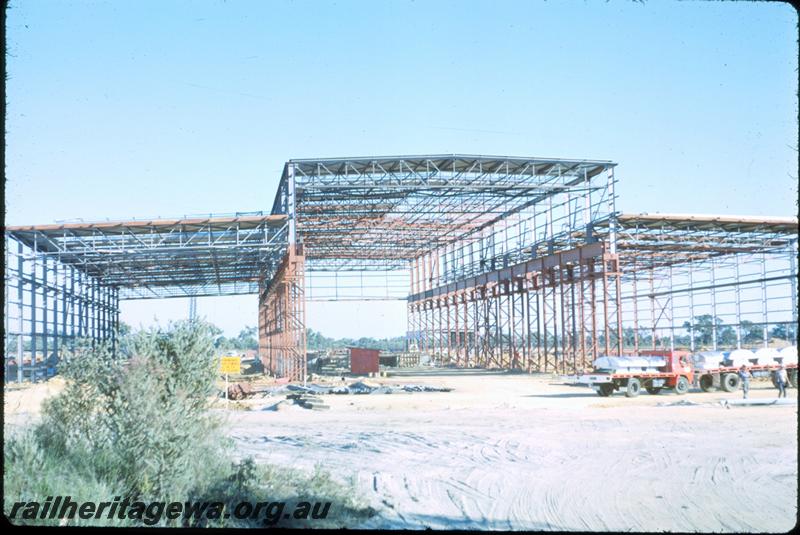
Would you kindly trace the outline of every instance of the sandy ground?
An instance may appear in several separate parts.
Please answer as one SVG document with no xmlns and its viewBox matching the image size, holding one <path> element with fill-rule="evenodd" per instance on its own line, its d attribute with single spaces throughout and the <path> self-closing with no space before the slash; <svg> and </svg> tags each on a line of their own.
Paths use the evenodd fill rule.
<svg viewBox="0 0 800 535">
<path fill-rule="evenodd" d="M 354 474 L 361 491 L 381 513 L 358 528 L 422 528 L 651 531 L 787 531 L 795 525 L 797 513 L 797 405 L 723 408 L 718 400 L 741 398 L 741 394 L 691 392 L 684 396 L 664 393 L 629 399 L 620 394 L 603 399 L 589 389 L 558 385 L 552 377 L 465 372 L 442 375 L 424 374 L 379 381 L 388 383 L 411 382 L 453 387 L 454 392 L 324 397 L 332 408 L 324 413 L 295 407 L 275 412 L 255 404 L 252 411 L 230 411 L 229 422 L 240 453 L 268 462 L 311 468 L 318 463 L 344 480 Z M 754 382 L 750 398 L 775 398 L 776 390 L 768 383 Z M 699 405 L 671 405 L 689 401 Z M 796 403 L 797 390 L 789 390 Z"/>
<path fill-rule="evenodd" d="M 26 383 L 19 384 L 11 383 L 5 385 L 3 396 L 4 408 L 4 428 L 6 432 L 27 424 L 38 418 L 42 403 L 47 398 L 60 392 L 65 386 L 64 380 L 59 377 L 55 377 L 45 381 L 34 384 Z"/>
<path fill-rule="evenodd" d="M 239 456 L 252 455 L 258 460 L 312 470 L 318 463 L 343 482 L 354 476 L 359 491 L 379 513 L 358 528 L 398 528 L 656 531 L 789 531 L 797 522 L 797 390 L 788 390 L 795 404 L 723 408 L 719 400 L 741 398 L 741 394 L 692 392 L 684 396 L 666 393 L 629 399 L 620 394 L 602 399 L 590 389 L 561 385 L 556 378 L 463 370 L 416 372 L 371 381 L 386 384 L 421 383 L 454 388 L 448 393 L 323 396 L 331 410 L 313 411 L 294 406 L 276 411 L 269 408 L 284 396 L 249 400 L 247 410 L 224 410 Z M 6 424 L 15 424 L 35 417 L 39 401 L 60 387 L 52 382 L 31 389 L 5 392 Z M 768 382 L 752 382 L 751 398 L 774 398 L 777 392 Z"/>
</svg>

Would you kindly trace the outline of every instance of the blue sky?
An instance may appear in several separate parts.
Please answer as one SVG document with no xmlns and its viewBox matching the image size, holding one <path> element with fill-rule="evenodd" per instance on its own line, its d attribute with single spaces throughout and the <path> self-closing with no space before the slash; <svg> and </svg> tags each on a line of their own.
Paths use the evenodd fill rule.
<svg viewBox="0 0 800 535">
<path fill-rule="evenodd" d="M 401 154 L 460 153 L 607 159 L 618 161 L 619 209 L 629 212 L 682 212 L 789 216 L 797 213 L 797 13 L 788 4 L 760 2 L 493 2 L 393 2 L 232 1 L 106 2 L 16 1 L 8 12 L 6 220 L 8 224 L 43 223 L 79 217 L 89 220 L 270 209 L 282 165 L 289 158 Z M 400 335 L 405 327 L 403 304 L 311 304 L 309 326 L 336 336 Z M 199 311 L 234 335 L 242 325 L 255 323 L 255 297 L 201 299 Z M 186 316 L 185 300 L 125 302 L 122 318 L 134 324 Z"/>
</svg>

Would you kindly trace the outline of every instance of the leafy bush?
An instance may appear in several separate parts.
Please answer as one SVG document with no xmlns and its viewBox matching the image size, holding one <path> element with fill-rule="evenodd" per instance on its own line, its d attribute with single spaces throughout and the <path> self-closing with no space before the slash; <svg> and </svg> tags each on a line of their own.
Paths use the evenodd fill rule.
<svg viewBox="0 0 800 535">
<path fill-rule="evenodd" d="M 248 458 L 238 463 L 230 463 L 231 444 L 220 431 L 221 422 L 208 408 L 216 387 L 217 370 L 210 325 L 200 322 L 182 322 L 170 326 L 167 331 L 147 330 L 129 336 L 130 358 L 115 358 L 108 345 L 83 343 L 63 359 L 60 371 L 67 385 L 59 395 L 45 402 L 41 424 L 6 440 L 4 455 L 6 472 L 4 479 L 6 514 L 15 501 L 43 501 L 46 496 L 71 496 L 73 500 L 102 502 L 118 496 L 144 501 L 218 501 L 228 504 L 278 500 L 335 501 L 329 517 L 329 523 L 371 514 L 353 498 L 353 489 L 338 486 L 321 472 L 308 477 L 295 471 L 258 465 Z M 134 520 L 75 520 L 71 524 L 130 525 Z M 259 520 L 232 521 L 221 519 L 214 525 L 261 525 Z M 161 520 L 164 525 L 186 522 Z M 204 525 L 209 522 L 201 519 L 190 523 Z M 43 520 L 34 523 L 46 524 L 59 522 Z"/>
<path fill-rule="evenodd" d="M 112 473 L 118 474 L 126 495 L 161 496 L 167 491 L 182 495 L 198 483 L 192 469 L 199 462 L 220 456 L 221 441 L 215 438 L 218 423 L 207 410 L 209 396 L 214 392 L 216 375 L 213 347 L 205 323 L 185 322 L 176 325 L 167 333 L 154 330 L 137 333 L 130 342 L 132 357 L 128 359 L 115 359 L 109 347 L 100 343 L 94 348 L 83 344 L 65 358 L 61 372 L 67 383 L 65 390 L 45 405 L 43 425 L 38 428 L 44 445 L 63 453 L 76 451 L 101 455 Z"/>
</svg>

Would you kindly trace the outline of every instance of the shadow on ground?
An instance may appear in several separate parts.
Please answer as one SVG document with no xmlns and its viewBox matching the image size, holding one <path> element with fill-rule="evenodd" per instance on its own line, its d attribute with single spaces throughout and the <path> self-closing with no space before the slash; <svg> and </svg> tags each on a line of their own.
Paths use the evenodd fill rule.
<svg viewBox="0 0 800 535">
<path fill-rule="evenodd" d="M 595 397 L 599 397 L 596 393 L 592 391 L 577 393 L 568 393 L 546 394 L 535 394 L 525 395 L 521 397 L 544 398 L 548 399 L 571 398 L 578 398 Z"/>
<path fill-rule="evenodd" d="M 409 369 L 396 369 L 388 370 L 388 377 L 404 377 L 427 376 L 500 376 L 529 375 L 534 378 L 538 374 L 528 374 L 522 371 L 510 370 L 465 369 L 461 368 L 411 368 Z"/>
</svg>

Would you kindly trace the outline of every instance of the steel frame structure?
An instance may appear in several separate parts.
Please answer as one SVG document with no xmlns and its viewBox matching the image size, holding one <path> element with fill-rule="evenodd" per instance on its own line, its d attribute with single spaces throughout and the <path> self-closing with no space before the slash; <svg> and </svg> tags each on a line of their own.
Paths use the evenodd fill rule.
<svg viewBox="0 0 800 535">
<path fill-rule="evenodd" d="M 594 242 L 576 248 L 558 252 L 412 295 L 409 299 L 409 323 L 411 331 L 420 333 L 419 347 L 437 357 L 442 363 L 463 366 L 491 367 L 534 371 L 566 371 L 585 366 L 588 359 L 595 358 L 601 353 L 622 352 L 621 311 L 619 304 L 619 273 L 617 256 L 608 252 L 604 243 Z"/>
<path fill-rule="evenodd" d="M 72 347 L 77 338 L 108 341 L 116 348 L 120 300 L 213 295 L 251 294 L 257 292 L 260 280 L 271 277 L 287 249 L 288 222 L 284 215 L 238 214 L 233 216 L 46 225 L 5 227 L 5 372 L 10 360 L 24 365 L 16 367 L 18 381 L 26 374 L 35 379 L 42 376 L 48 360 L 57 360 L 64 348 Z"/>
<path fill-rule="evenodd" d="M 621 299 L 627 331 L 625 346 L 636 351 L 641 347 L 652 349 L 657 347 L 687 349 L 691 351 L 768 347 L 776 329 L 783 330 L 783 341 L 797 344 L 797 286 L 798 222 L 796 218 L 765 218 L 672 214 L 623 214 L 617 217 L 618 239 L 623 276 L 623 292 Z M 699 332 L 698 317 L 707 317 L 711 322 Z"/>
<path fill-rule="evenodd" d="M 259 350 L 267 370 L 289 381 L 306 377 L 305 303 L 310 300 L 405 299 L 408 312 L 407 342 L 441 363 L 563 373 L 587 367 L 597 355 L 635 352 L 645 348 L 719 349 L 765 345 L 776 339 L 797 343 L 797 219 L 728 217 L 674 214 L 619 214 L 614 161 L 457 155 L 416 156 L 290 160 L 285 164 L 271 212 L 163 220 L 6 227 L 6 352 L 12 348 L 22 362 L 24 341 L 36 351 L 60 348 L 78 336 L 115 340 L 120 300 L 205 295 L 258 294 Z"/>
<path fill-rule="evenodd" d="M 287 215 L 290 224 L 289 242 L 303 245 L 306 271 L 313 282 L 314 275 L 335 273 L 334 296 L 315 294 L 312 299 L 337 298 L 342 279 L 353 281 L 352 273 L 358 273 L 355 298 L 369 298 L 370 290 L 363 285 L 363 273 L 410 272 L 409 320 L 415 324 L 418 316 L 424 319 L 418 337 L 424 348 L 438 357 L 455 345 L 451 323 L 469 321 L 451 309 L 452 295 L 420 301 L 419 293 L 437 286 L 486 273 L 503 266 L 586 241 L 573 239 L 573 227 L 578 226 L 591 237 L 591 222 L 614 214 L 614 162 L 604 161 L 452 155 L 291 160 L 285 165 L 271 213 Z M 499 306 L 499 301 L 516 303 L 515 323 L 520 326 L 525 317 L 518 293 L 509 293 L 508 284 L 483 290 L 482 305 L 488 305 L 487 298 L 498 302 L 480 312 L 481 300 L 472 293 L 473 321 L 482 321 L 482 329 L 471 334 L 475 364 L 502 367 L 520 363 L 519 348 L 525 345 L 513 329 L 507 328 L 506 306 Z M 408 289 L 387 284 L 379 298 L 404 297 Z M 268 348 L 273 330 L 262 323 L 261 345 Z M 269 318 L 270 299 L 261 297 L 259 318 Z M 301 309 L 286 299 L 281 309 Z M 502 349 L 505 343 L 516 351 L 510 358 Z M 462 339 L 458 328 L 458 341 L 471 339 L 468 330 Z M 469 362 L 469 351 L 464 349 L 464 360 Z"/>
<path fill-rule="evenodd" d="M 47 371 L 65 349 L 71 349 L 79 338 L 107 341 L 116 347 L 119 318 L 119 292 L 117 288 L 100 284 L 99 280 L 72 265 L 60 262 L 49 254 L 35 254 L 35 245 L 16 240 L 7 235 L 5 239 L 5 282 L 4 319 L 5 344 L 4 375 L 8 381 L 15 379 L 21 383 L 25 376 L 34 381 L 47 376 Z M 17 368 L 12 378 L 9 367 L 13 364 Z"/>
<path fill-rule="evenodd" d="M 301 246 L 294 245 L 289 248 L 276 273 L 270 278 L 265 276 L 262 280 L 259 295 L 258 327 L 259 339 L 259 353 L 265 366 L 274 376 L 295 381 L 304 380 L 307 372 L 305 306 L 304 283 L 305 278 L 304 267 L 305 261 Z"/>
</svg>

